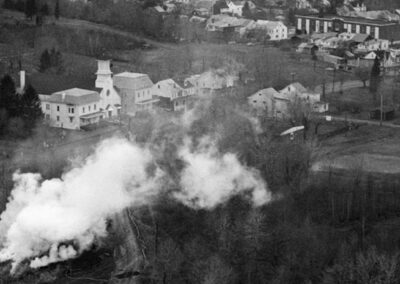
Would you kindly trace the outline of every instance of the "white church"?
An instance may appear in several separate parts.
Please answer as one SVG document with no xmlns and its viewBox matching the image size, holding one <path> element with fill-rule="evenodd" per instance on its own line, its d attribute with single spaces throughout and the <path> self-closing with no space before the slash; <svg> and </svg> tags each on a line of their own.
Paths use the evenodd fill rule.
<svg viewBox="0 0 400 284">
<path fill-rule="evenodd" d="M 97 123 L 103 119 L 107 119 L 118 118 L 121 114 L 130 115 L 135 115 L 136 111 L 143 110 L 151 110 L 153 102 L 151 93 L 148 91 L 153 85 L 148 75 L 139 73 L 125 72 L 114 75 L 110 68 L 111 60 L 98 60 L 98 69 L 96 73 L 95 90 L 91 90 L 76 88 L 66 90 L 62 90 L 48 95 L 40 94 L 41 105 L 46 121 L 50 126 L 68 129 L 79 130 L 83 126 Z"/>
</svg>

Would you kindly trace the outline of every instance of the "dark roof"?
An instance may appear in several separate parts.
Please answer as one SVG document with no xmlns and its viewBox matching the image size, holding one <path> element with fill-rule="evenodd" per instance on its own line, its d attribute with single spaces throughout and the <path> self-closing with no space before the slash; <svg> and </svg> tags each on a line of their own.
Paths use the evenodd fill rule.
<svg viewBox="0 0 400 284">
<path fill-rule="evenodd" d="M 351 40 L 351 41 L 359 43 L 363 43 L 364 42 L 370 38 L 372 37 L 368 34 L 356 34 Z"/>
<path fill-rule="evenodd" d="M 307 18 L 312 18 L 322 20 L 331 20 L 338 19 L 343 21 L 347 23 L 372 24 L 370 25 L 394 25 L 398 24 L 397 22 L 393 22 L 387 21 L 380 19 L 370 19 L 358 17 L 341 16 L 337 15 L 326 15 L 322 18 L 317 15 L 296 15 L 296 17 Z"/>
</svg>

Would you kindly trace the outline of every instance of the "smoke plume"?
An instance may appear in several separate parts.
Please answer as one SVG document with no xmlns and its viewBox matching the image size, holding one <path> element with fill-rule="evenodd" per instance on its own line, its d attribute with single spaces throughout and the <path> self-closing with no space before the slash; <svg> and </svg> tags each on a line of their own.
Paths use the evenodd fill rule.
<svg viewBox="0 0 400 284">
<path fill-rule="evenodd" d="M 185 140 L 185 145 L 179 152 L 180 157 L 187 163 L 181 175 L 181 191 L 174 194 L 176 198 L 186 205 L 196 208 L 202 208 L 211 209 L 224 202 L 234 195 L 243 194 L 249 195 L 251 200 L 255 206 L 263 205 L 271 199 L 270 193 L 266 189 L 266 184 L 260 176 L 258 171 L 244 166 L 240 163 L 235 155 L 231 153 L 221 154 L 219 153 L 215 144 L 210 137 L 204 137 L 197 147 L 192 147 L 189 139 Z"/>
<path fill-rule="evenodd" d="M 13 264 L 13 271 L 24 259 L 33 259 L 29 265 L 33 268 L 40 267 L 76 256 L 91 246 L 96 237 L 106 236 L 106 217 L 130 205 L 139 205 L 145 203 L 156 190 L 158 173 L 150 177 L 146 170 L 152 161 L 151 152 L 119 139 L 112 139 L 103 142 L 92 156 L 87 159 L 83 165 L 64 174 L 61 179 L 54 179 L 42 181 L 40 174 L 28 174 L 14 173 L 15 186 L 6 209 L 1 216 L 0 227 L 0 232 L 2 248 L 0 252 L 0 261 L 12 260 Z M 63 245 L 70 241 L 72 245 Z"/>
<path fill-rule="evenodd" d="M 155 158 L 149 149 L 118 138 L 113 138 L 102 142 L 94 153 L 80 165 L 67 172 L 60 178 L 43 180 L 40 174 L 18 172 L 13 175 L 15 185 L 5 211 L 0 215 L 0 262 L 12 261 L 12 273 L 22 261 L 30 261 L 30 268 L 38 268 L 53 263 L 77 257 L 84 251 L 90 249 L 97 239 L 106 236 L 106 218 L 130 206 L 148 205 L 163 188 L 162 181 L 166 174 L 155 165 Z M 211 209 L 238 194 L 248 196 L 255 206 L 265 204 L 271 198 L 262 179 L 257 171 L 242 165 L 233 153 L 220 154 L 210 138 L 205 138 L 197 147 L 193 146 L 189 139 L 179 147 L 178 154 L 185 165 L 179 176 L 180 190 L 171 194 L 172 197 L 190 207 Z"/>
</svg>

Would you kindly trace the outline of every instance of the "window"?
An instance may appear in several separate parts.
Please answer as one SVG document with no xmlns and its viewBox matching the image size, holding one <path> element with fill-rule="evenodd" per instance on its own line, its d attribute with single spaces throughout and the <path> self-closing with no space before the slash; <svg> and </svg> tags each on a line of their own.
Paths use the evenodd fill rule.
<svg viewBox="0 0 400 284">
<path fill-rule="evenodd" d="M 68 109 L 68 113 L 74 113 L 74 108 L 73 107 L 69 107 Z"/>
<path fill-rule="evenodd" d="M 82 107 L 82 112 L 85 113 L 85 107 Z"/>
<path fill-rule="evenodd" d="M 50 115 L 49 114 L 45 114 L 45 119 L 48 120 L 50 119 Z"/>
<path fill-rule="evenodd" d="M 107 90 L 106 95 L 109 96 L 110 94 L 110 90 Z"/>
<path fill-rule="evenodd" d="M 46 104 L 46 110 L 50 110 L 50 104 Z"/>
<path fill-rule="evenodd" d="M 158 89 L 160 89 L 160 85 L 158 85 Z"/>
<path fill-rule="evenodd" d="M 96 110 L 96 104 L 94 104 L 94 110 Z"/>
<path fill-rule="evenodd" d="M 57 106 L 57 111 L 60 111 L 60 106 Z"/>
<path fill-rule="evenodd" d="M 69 117 L 71 124 L 73 122 L 74 118 L 75 117 Z"/>
<path fill-rule="evenodd" d="M 56 121 L 60 121 L 60 117 L 58 115 L 56 119 L 58 120 Z"/>
<path fill-rule="evenodd" d="M 91 107 L 91 106 L 88 106 L 88 110 L 90 113 Z"/>
</svg>

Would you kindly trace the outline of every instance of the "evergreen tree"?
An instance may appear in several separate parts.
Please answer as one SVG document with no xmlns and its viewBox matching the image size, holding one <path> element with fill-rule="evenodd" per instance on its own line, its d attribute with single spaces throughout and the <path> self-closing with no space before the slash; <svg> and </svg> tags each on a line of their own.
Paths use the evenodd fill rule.
<svg viewBox="0 0 400 284">
<path fill-rule="evenodd" d="M 25 4 L 23 0 L 17 0 L 17 2 L 15 4 L 15 8 L 16 10 L 21 12 L 25 12 Z"/>
<path fill-rule="evenodd" d="M 2 7 L 5 9 L 15 9 L 15 6 L 13 1 L 11 0 L 4 0 Z"/>
<path fill-rule="evenodd" d="M 291 8 L 288 10 L 288 14 L 287 18 L 290 25 L 296 26 L 295 10 L 296 9 Z"/>
<path fill-rule="evenodd" d="M 21 99 L 21 107 L 22 113 L 21 113 L 25 122 L 25 126 L 26 126 L 28 130 L 32 130 L 36 122 L 41 118 L 43 114 L 41 108 L 41 103 L 38 95 L 36 91 L 32 86 L 33 85 L 28 85 Z"/>
<path fill-rule="evenodd" d="M 243 17 L 248 19 L 252 18 L 252 13 L 249 6 L 249 3 L 246 1 L 242 9 L 242 15 Z"/>
<path fill-rule="evenodd" d="M 14 117 L 17 113 L 18 98 L 16 94 L 16 90 L 14 81 L 13 80 L 10 75 L 6 75 L 1 79 L 0 84 L 0 109 L 6 110 L 9 115 Z"/>
<path fill-rule="evenodd" d="M 43 16 L 48 16 L 50 14 L 49 7 L 47 3 L 44 3 L 41 8 L 40 11 Z"/>
<path fill-rule="evenodd" d="M 54 13 L 55 18 L 58 20 L 60 16 L 60 9 L 59 0 L 57 0 L 56 3 Z"/>
<path fill-rule="evenodd" d="M 380 71 L 381 73 L 380 66 L 380 60 L 378 56 L 376 56 L 373 66 L 371 70 L 370 79 L 370 90 L 372 93 L 376 93 L 379 87 L 380 79 Z"/>
<path fill-rule="evenodd" d="M 34 0 L 27 0 L 25 4 L 25 14 L 27 18 L 32 19 L 33 16 L 36 15 L 37 9 L 36 5 L 36 1 Z"/>
<path fill-rule="evenodd" d="M 51 59 L 49 51 L 47 49 L 41 54 L 40 61 L 40 72 L 44 72 L 50 68 L 51 66 Z"/>
</svg>

